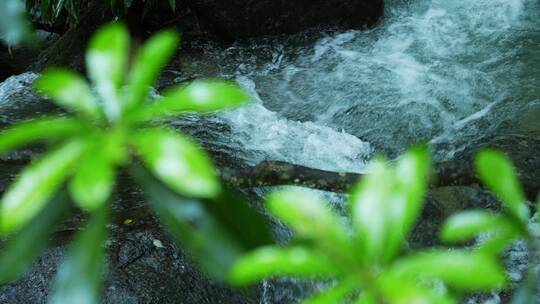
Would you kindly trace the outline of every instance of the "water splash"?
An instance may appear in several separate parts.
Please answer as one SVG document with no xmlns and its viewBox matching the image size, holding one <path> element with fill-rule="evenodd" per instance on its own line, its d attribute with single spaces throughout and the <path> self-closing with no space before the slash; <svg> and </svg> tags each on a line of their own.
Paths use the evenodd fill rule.
<svg viewBox="0 0 540 304">
<path fill-rule="evenodd" d="M 540 4 L 533 0 L 458 0 L 454 1 L 434 0 L 414 1 L 395 0 L 387 1 L 385 18 L 378 27 L 369 31 L 352 31 L 333 33 L 308 32 L 288 37 L 270 38 L 241 42 L 225 50 L 208 51 L 220 65 L 218 72 L 225 76 L 247 78 L 254 83 L 264 107 L 290 120 L 308 122 L 346 132 L 372 144 L 375 150 L 396 156 L 412 143 L 425 140 L 435 146 L 438 158 L 450 158 L 457 152 L 498 132 L 510 122 L 530 111 L 531 105 L 540 100 L 538 77 L 540 73 Z"/>
</svg>

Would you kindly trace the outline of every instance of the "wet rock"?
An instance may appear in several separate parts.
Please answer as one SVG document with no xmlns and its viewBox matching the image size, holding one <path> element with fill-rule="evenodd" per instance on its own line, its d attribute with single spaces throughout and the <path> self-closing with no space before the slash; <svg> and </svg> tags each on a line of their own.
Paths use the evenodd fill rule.
<svg viewBox="0 0 540 304">
<path fill-rule="evenodd" d="M 411 248 L 424 248 L 430 246 L 440 245 L 439 233 L 444 221 L 455 213 L 465 210 L 476 209 L 485 209 L 500 210 L 500 205 L 491 194 L 491 193 L 477 186 L 449 186 L 432 189 L 427 193 L 422 214 L 416 226 L 411 235 L 410 244 Z"/>
<path fill-rule="evenodd" d="M 108 250 L 109 254 L 109 272 L 105 286 L 103 303 L 119 304 L 144 303 L 199 303 L 203 304 L 224 303 L 258 303 L 258 295 L 256 290 L 251 292 L 233 290 L 220 285 L 210 280 L 203 274 L 197 270 L 179 248 L 175 246 L 161 230 L 157 224 L 153 227 L 146 229 L 139 228 L 131 230 L 115 228 L 113 232 Z M 64 245 L 50 246 L 34 265 L 31 271 L 22 279 L 8 286 L 0 287 L 0 303 L 20 304 L 31 303 L 46 303 L 54 274 L 59 264 L 65 255 L 68 246 Z M 163 244 L 163 248 L 154 246 L 154 240 L 160 240 Z"/>
<path fill-rule="evenodd" d="M 126 182 L 119 199 L 113 206 L 114 218 L 109 227 L 111 232 L 107 245 L 108 261 L 107 265 L 108 273 L 105 279 L 103 304 L 161 303 L 189 303 L 212 304 L 218 303 L 229 304 L 241 303 L 252 304 L 259 303 L 260 292 L 258 288 L 241 290 L 235 290 L 211 280 L 195 266 L 181 248 L 172 242 L 172 239 L 145 206 L 141 193 L 133 184 Z M 30 271 L 21 279 L 9 285 L 0 287 L 0 303 L 19 304 L 34 303 L 38 304 L 47 302 L 56 269 L 65 256 L 71 239 L 84 225 L 84 216 L 74 213 L 53 236 L 53 242 L 35 263 Z"/>
<path fill-rule="evenodd" d="M 307 28 L 317 26 L 335 26 L 347 28 L 363 28 L 373 25 L 381 16 L 383 12 L 383 0 L 304 0 L 286 1 L 264 0 L 236 0 L 230 1 L 208 0 L 191 0 L 187 3 L 194 8 L 200 16 L 204 17 L 205 21 L 213 25 L 214 30 L 220 32 L 224 37 L 237 38 L 298 32 Z"/>
<path fill-rule="evenodd" d="M 41 30 L 35 32 L 35 45 L 22 45 L 14 47 L 6 47 L 0 44 L 0 81 L 3 81 L 10 76 L 22 73 L 33 63 L 43 49 L 53 44 L 59 36 L 57 34 L 48 32 Z"/>
<path fill-rule="evenodd" d="M 15 122 L 50 113 L 59 110 L 53 103 L 47 101 L 36 94 L 33 88 L 33 82 L 38 77 L 38 73 L 28 72 L 10 77 L 0 84 L 0 126 L 5 126 Z"/>
</svg>

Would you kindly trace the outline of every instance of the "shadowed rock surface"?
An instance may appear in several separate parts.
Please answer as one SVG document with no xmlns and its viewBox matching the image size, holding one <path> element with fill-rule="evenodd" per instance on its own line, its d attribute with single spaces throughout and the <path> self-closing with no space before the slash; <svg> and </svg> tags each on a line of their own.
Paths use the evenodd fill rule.
<svg viewBox="0 0 540 304">
<path fill-rule="evenodd" d="M 119 200 L 114 205 L 115 218 L 109 226 L 111 233 L 107 246 L 108 260 L 108 274 L 105 282 L 103 303 L 118 304 L 149 303 L 199 303 L 203 304 L 226 303 L 241 303 L 252 304 L 259 303 L 259 290 L 255 288 L 248 290 L 233 290 L 210 280 L 194 266 L 179 247 L 174 244 L 150 212 L 145 208 L 139 190 L 127 181 L 123 185 Z M 0 287 L 0 303 L 20 304 L 27 303 L 46 303 L 54 275 L 67 250 L 67 245 L 73 234 L 84 227 L 84 219 L 79 213 L 69 217 L 53 236 L 53 243 L 35 263 L 32 270 L 22 279 L 10 285 Z"/>
<path fill-rule="evenodd" d="M 230 1 L 210 0 L 190 0 L 187 4 L 191 6 L 212 26 L 214 30 L 229 38 L 237 38 L 298 32 L 314 26 L 329 26 L 343 28 L 368 28 L 377 22 L 382 15 L 384 5 L 382 0 L 300 0 L 290 1 L 284 0 L 280 1 L 270 0 L 234 0 Z"/>
</svg>

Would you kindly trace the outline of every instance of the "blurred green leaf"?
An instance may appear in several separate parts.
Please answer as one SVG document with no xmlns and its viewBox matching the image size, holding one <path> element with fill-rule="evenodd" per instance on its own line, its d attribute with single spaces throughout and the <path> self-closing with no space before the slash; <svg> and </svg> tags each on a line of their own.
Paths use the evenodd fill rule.
<svg viewBox="0 0 540 304">
<path fill-rule="evenodd" d="M 451 304 L 458 303 L 444 291 L 437 290 L 431 286 L 423 286 L 419 282 L 415 282 L 405 279 L 400 276 L 396 276 L 392 273 L 383 273 L 377 280 L 377 285 L 379 288 L 379 294 L 384 297 L 388 303 L 397 304 L 430 304 L 434 303 L 441 304 Z"/>
<path fill-rule="evenodd" d="M 409 149 L 399 160 L 395 167 L 395 182 L 393 187 L 390 191 L 392 196 L 388 204 L 386 212 L 386 216 L 390 217 L 389 221 L 390 225 L 386 247 L 384 254 L 386 261 L 390 261 L 398 254 L 411 230 L 419 217 L 423 207 L 424 196 L 428 186 L 430 167 L 430 153 L 426 146 L 421 145 Z"/>
<path fill-rule="evenodd" d="M 143 46 L 139 51 L 134 64 L 129 75 L 128 84 L 129 88 L 126 108 L 130 109 L 140 104 L 147 95 L 151 86 L 152 86 L 160 72 L 178 47 L 179 41 L 178 34 L 173 31 L 163 31 L 151 37 Z"/>
<path fill-rule="evenodd" d="M 44 206 L 49 199 L 58 189 L 70 172 L 83 150 L 85 145 L 81 140 L 71 140 L 46 155 L 34 163 L 25 168 L 21 174 L 3 195 L 0 206 L 0 233 L 8 233 L 19 229 L 32 219 Z"/>
<path fill-rule="evenodd" d="M 441 280 L 450 286 L 459 290 L 468 291 L 488 291 L 504 287 L 506 283 L 506 273 L 504 269 L 493 256 L 464 250 L 434 250 L 432 251 L 415 253 L 401 259 L 392 266 L 391 272 L 400 276 L 408 277 L 429 278 Z"/>
<path fill-rule="evenodd" d="M 53 228 L 59 223 L 69 208 L 70 204 L 69 198 L 64 191 L 60 191 L 51 199 L 40 213 L 27 225 L 18 233 L 12 236 L 6 245 L 0 251 L 0 284 L 6 284 L 20 277 L 31 265 L 34 260 L 38 257 L 40 253 L 47 245 L 49 238 L 48 234 L 53 232 Z"/>
<path fill-rule="evenodd" d="M 358 298 L 354 303 L 357 304 L 377 304 L 377 302 L 375 296 L 371 293 L 365 291 L 363 292 L 362 292 Z"/>
<path fill-rule="evenodd" d="M 127 30 L 124 25 L 117 23 L 111 23 L 100 28 L 90 41 L 86 56 L 86 68 L 90 78 L 91 79 L 103 101 L 104 110 L 109 120 L 114 121 L 118 120 L 121 116 L 122 112 L 122 105 L 119 90 L 123 82 L 123 77 L 126 70 L 130 40 Z"/>
<path fill-rule="evenodd" d="M 254 209 L 243 195 L 238 191 L 228 188 L 224 188 L 217 197 L 201 201 L 210 214 L 218 220 L 238 241 L 244 249 L 248 250 L 257 248 L 257 247 L 274 243 L 268 222 L 265 216 Z"/>
<path fill-rule="evenodd" d="M 208 112 L 241 106 L 249 101 L 249 97 L 245 91 L 237 85 L 227 81 L 209 80 L 196 80 L 189 84 L 177 86 L 167 90 L 163 94 L 163 98 L 141 109 L 138 119 L 145 120 L 162 118 L 179 115 L 188 112 Z"/>
<path fill-rule="evenodd" d="M 79 162 L 79 167 L 70 183 L 69 188 L 71 195 L 78 206 L 83 209 L 92 211 L 102 207 L 102 206 L 108 199 L 112 192 L 116 175 L 114 165 L 102 149 L 102 144 L 98 145 L 92 145 L 82 156 Z"/>
<path fill-rule="evenodd" d="M 52 116 L 54 117 L 41 118 L 18 123 L 5 130 L 0 133 L 0 153 L 5 153 L 17 149 L 34 142 L 40 140 L 50 141 L 62 139 L 77 134 L 82 134 L 88 130 L 87 125 L 83 122 L 77 119 Z"/>
<path fill-rule="evenodd" d="M 480 210 L 469 211 L 461 212 L 451 217 L 445 222 L 441 231 L 441 238 L 447 242 L 455 242 L 468 241 L 482 233 L 507 233 L 511 232 L 515 235 L 519 235 L 519 226 L 517 229 L 514 223 L 505 217 L 488 211 Z"/>
<path fill-rule="evenodd" d="M 97 119 L 101 117 L 100 109 L 97 102 L 92 94 L 86 81 L 79 75 L 67 69 L 48 69 L 36 80 L 35 85 L 38 90 L 61 106 L 70 110 L 74 110 L 92 119 Z"/>
<path fill-rule="evenodd" d="M 390 213 L 391 213 L 390 206 L 393 187 L 395 182 L 392 170 L 386 166 L 385 162 L 381 160 L 377 160 L 371 164 L 369 170 L 370 174 L 363 178 L 358 185 L 353 188 L 350 200 L 352 211 L 352 218 L 359 235 L 362 254 L 363 259 L 369 263 L 383 260 L 385 251 L 385 246 L 388 239 L 388 235 L 392 225 Z"/>
<path fill-rule="evenodd" d="M 333 258 L 338 259 L 347 264 L 342 266 L 347 267 L 354 263 L 354 258 L 351 244 L 346 227 L 340 220 L 333 210 L 331 210 L 327 202 L 321 199 L 319 196 L 308 190 L 295 188 L 275 191 L 267 198 L 267 207 L 271 213 L 291 227 L 300 238 L 314 239 L 319 247 Z"/>
<path fill-rule="evenodd" d="M 91 217 L 86 229 L 78 233 L 64 261 L 60 266 L 56 275 L 54 287 L 54 291 L 50 299 L 49 303 L 54 304 L 69 304 L 73 303 L 88 304 L 95 304 L 99 303 L 102 279 L 105 261 L 105 243 L 108 233 L 106 226 L 108 218 L 108 206 L 105 206 L 92 213 Z"/>
<path fill-rule="evenodd" d="M 430 163 L 429 152 L 425 146 L 418 146 L 408 151 L 398 162 L 395 167 L 389 167 L 381 160 L 374 162 L 371 167 L 370 174 L 362 180 L 352 190 L 351 200 L 353 221 L 358 231 L 363 246 L 362 248 L 364 256 L 367 261 L 390 261 L 401 249 L 407 236 L 412 228 L 423 207 L 423 197 L 427 188 Z"/>
<path fill-rule="evenodd" d="M 519 238 L 519 234 L 515 229 L 510 231 L 498 231 L 490 233 L 486 236 L 483 236 L 479 243 L 474 250 L 486 254 L 495 255 L 499 255 L 503 253 L 515 240 Z"/>
<path fill-rule="evenodd" d="M 199 199 L 183 197 L 172 191 L 143 169 L 139 167 L 132 170 L 132 174 L 143 188 L 145 194 L 148 198 L 150 205 L 159 216 L 161 220 L 189 254 L 194 259 L 201 265 L 204 270 L 218 280 L 225 280 L 230 267 L 244 252 L 243 247 L 234 234 L 230 233 L 229 229 L 207 210 L 205 202 Z"/>
<path fill-rule="evenodd" d="M 220 191 L 220 185 L 213 165 L 207 154 L 192 141 L 186 137 L 178 133 L 164 129 L 155 128 L 145 130 L 136 134 L 133 139 L 137 152 L 142 158 L 150 170 L 162 181 L 172 189 L 183 195 L 198 197 L 214 197 L 218 195 Z"/>
<path fill-rule="evenodd" d="M 271 278 L 275 276 L 288 276 L 308 278 L 330 276 L 334 276 L 338 274 L 335 266 L 328 258 L 321 254 L 303 247 L 295 247 L 283 248 L 271 246 L 260 248 L 244 256 L 233 266 L 230 276 L 230 281 L 234 284 L 250 284 L 266 278 Z"/>
<path fill-rule="evenodd" d="M 476 168 L 482 180 L 502 201 L 511 213 L 524 224 L 526 225 L 529 220 L 530 214 L 529 210 L 525 202 L 527 201 L 522 189 L 514 167 L 506 155 L 500 152 L 492 150 L 484 150 L 477 155 L 476 162 Z"/>
<path fill-rule="evenodd" d="M 33 32 L 30 23 L 27 19 L 24 2 L 21 0 L 0 0 L 0 39 L 9 46 L 17 45 L 23 42 L 30 42 L 33 35 Z"/>
<path fill-rule="evenodd" d="M 352 293 L 359 288 L 359 283 L 355 279 L 348 278 L 341 282 L 339 282 L 334 286 L 321 292 L 314 295 L 303 301 L 302 304 L 330 304 L 341 303 Z M 358 304 L 362 303 L 365 304 L 374 304 L 377 302 L 355 302 Z"/>
</svg>

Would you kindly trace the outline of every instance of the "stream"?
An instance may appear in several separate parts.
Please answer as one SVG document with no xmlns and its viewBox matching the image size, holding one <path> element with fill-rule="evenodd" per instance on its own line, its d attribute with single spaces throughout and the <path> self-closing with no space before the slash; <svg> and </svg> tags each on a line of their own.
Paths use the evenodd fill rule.
<svg viewBox="0 0 540 304">
<path fill-rule="evenodd" d="M 540 132 L 540 1 L 532 0 L 386 0 L 385 18 L 372 30 L 338 32 L 314 30 L 290 36 L 243 41 L 226 48 L 206 43 L 199 45 L 199 51 L 205 54 L 203 63 L 197 60 L 182 63 L 182 71 L 200 70 L 201 65 L 209 69 L 196 75 L 218 75 L 234 79 L 250 91 L 253 98 L 253 105 L 211 119 L 230 125 L 230 133 L 215 141 L 231 148 L 231 138 L 241 146 L 236 155 L 253 165 L 265 159 L 281 160 L 326 170 L 364 172 L 367 161 L 375 154 L 384 154 L 393 159 L 413 143 L 426 142 L 432 146 L 437 160 L 447 160 L 464 151 L 480 145 L 494 138 L 518 134 L 538 139 Z M 293 301 L 304 296 L 299 290 L 306 286 L 293 284 L 286 288 L 275 282 L 263 284 L 263 303 L 279 303 Z M 519 281 L 526 253 L 518 246 L 509 253 L 512 280 Z M 485 299 L 469 299 L 469 303 L 497 303 L 502 300 L 495 294 Z M 336 207 L 343 203 L 343 195 L 325 194 Z M 539 171 L 540 167 L 530 167 L 531 171 Z M 179 72 L 178 80 L 186 76 Z"/>
<path fill-rule="evenodd" d="M 448 159 L 469 146 L 474 145 L 495 134 L 518 132 L 533 132 L 538 137 L 538 124 L 540 61 L 540 2 L 532 0 L 415 0 L 386 0 L 386 16 L 375 28 L 367 31 L 328 32 L 312 31 L 291 36 L 245 41 L 225 49 L 206 44 L 200 46 L 206 64 L 195 61 L 183 65 L 211 67 L 213 73 L 235 79 L 251 91 L 256 105 L 225 116 L 245 146 L 275 154 L 281 158 L 285 154 L 298 154 L 299 145 L 307 154 L 330 153 L 334 160 L 322 159 L 319 165 L 332 169 L 359 168 L 350 162 L 360 162 L 373 151 L 395 157 L 410 145 L 420 141 L 431 143 L 438 159 Z M 326 128 L 336 131 L 334 137 L 324 132 L 316 139 L 310 134 Z M 301 163 L 313 165 L 316 161 L 309 155 L 302 155 Z M 333 143 L 316 149 L 312 145 L 317 139 Z M 282 138 L 287 136 L 305 138 L 291 145 Z M 353 135 L 363 143 L 346 137 L 343 133 Z M 305 124 L 298 128 L 298 122 Z"/>
</svg>

